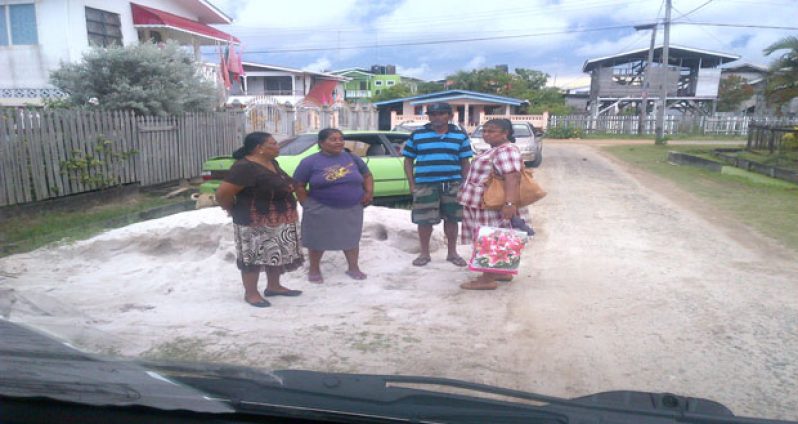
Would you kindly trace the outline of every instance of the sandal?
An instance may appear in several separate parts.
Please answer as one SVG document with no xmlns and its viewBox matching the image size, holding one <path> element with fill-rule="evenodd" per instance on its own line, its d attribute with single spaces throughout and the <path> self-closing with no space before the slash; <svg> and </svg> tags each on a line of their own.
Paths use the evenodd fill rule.
<svg viewBox="0 0 798 424">
<path fill-rule="evenodd" d="M 368 277 L 367 276 L 366 274 L 360 271 L 346 271 L 345 274 L 355 280 L 364 280 Z"/>
<path fill-rule="evenodd" d="M 259 300 L 261 301 L 255 302 L 251 302 L 245 299 L 246 304 L 247 303 L 251 306 L 259 308 L 263 308 L 271 306 L 270 302 L 264 299 Z"/>
<path fill-rule="evenodd" d="M 420 256 L 413 260 L 412 264 L 415 266 L 423 266 L 427 264 L 432 260 L 429 256 Z"/>
<path fill-rule="evenodd" d="M 280 291 L 273 291 L 265 289 L 263 293 L 264 297 L 279 296 L 283 296 L 294 297 L 298 296 L 302 294 L 302 290 L 294 290 L 288 289 Z"/>
<path fill-rule="evenodd" d="M 323 283 L 324 281 L 322 274 L 313 274 L 309 273 L 307 279 L 309 282 L 316 283 Z"/>
<path fill-rule="evenodd" d="M 493 290 L 497 289 L 498 285 L 495 281 L 491 281 L 490 283 L 486 283 L 474 280 L 476 281 L 471 281 L 464 283 L 460 285 L 461 288 L 467 290 Z"/>
<path fill-rule="evenodd" d="M 453 256 L 455 257 L 448 257 L 446 260 L 450 262 L 459 267 L 464 267 L 468 265 L 468 264 L 462 257 L 458 256 Z"/>
</svg>

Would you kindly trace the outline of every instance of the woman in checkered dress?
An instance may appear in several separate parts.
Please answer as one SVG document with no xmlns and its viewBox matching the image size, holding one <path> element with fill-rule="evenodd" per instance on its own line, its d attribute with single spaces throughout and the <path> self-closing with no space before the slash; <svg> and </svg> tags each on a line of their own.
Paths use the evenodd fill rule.
<svg viewBox="0 0 798 424">
<path fill-rule="evenodd" d="M 483 125 L 483 138 L 492 148 L 475 157 L 471 164 L 470 170 L 458 193 L 458 201 L 463 207 L 463 216 L 461 234 L 461 243 L 474 245 L 480 226 L 504 227 L 509 228 L 511 218 L 520 213 L 516 204 L 519 198 L 521 172 L 524 166 L 519 149 L 512 143 L 513 137 L 512 123 L 506 119 L 493 119 Z M 501 210 L 488 210 L 482 208 L 482 195 L 488 183 L 492 170 L 504 178 L 505 204 Z M 461 284 L 461 288 L 473 290 L 492 290 L 497 288 L 497 274 L 483 273 L 474 280 Z"/>
</svg>

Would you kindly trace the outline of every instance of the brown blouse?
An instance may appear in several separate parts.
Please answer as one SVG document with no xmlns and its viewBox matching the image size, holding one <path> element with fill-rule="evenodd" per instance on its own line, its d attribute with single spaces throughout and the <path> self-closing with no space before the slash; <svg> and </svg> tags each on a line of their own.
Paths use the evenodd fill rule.
<svg viewBox="0 0 798 424">
<path fill-rule="evenodd" d="M 231 211 L 234 223 L 239 225 L 275 227 L 284 224 L 297 222 L 298 218 L 296 202 L 293 194 L 294 180 L 280 168 L 276 161 L 272 161 L 277 172 L 273 172 L 257 163 L 244 158 L 236 162 L 225 177 L 224 181 L 244 187 L 236 196 L 235 203 Z"/>
</svg>

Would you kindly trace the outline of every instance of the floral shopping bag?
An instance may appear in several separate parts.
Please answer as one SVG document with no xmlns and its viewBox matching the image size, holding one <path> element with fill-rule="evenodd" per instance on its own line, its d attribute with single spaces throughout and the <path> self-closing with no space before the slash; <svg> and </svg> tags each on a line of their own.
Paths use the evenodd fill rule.
<svg viewBox="0 0 798 424">
<path fill-rule="evenodd" d="M 519 268 L 521 253 L 529 237 L 525 232 L 514 229 L 482 226 L 479 230 L 473 254 L 468 268 L 473 271 L 516 275 Z"/>
</svg>

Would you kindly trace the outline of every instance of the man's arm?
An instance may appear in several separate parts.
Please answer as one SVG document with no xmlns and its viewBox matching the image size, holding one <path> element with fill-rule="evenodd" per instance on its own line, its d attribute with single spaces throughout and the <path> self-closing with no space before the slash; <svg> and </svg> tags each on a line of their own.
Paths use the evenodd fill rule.
<svg viewBox="0 0 798 424">
<path fill-rule="evenodd" d="M 404 157 L 404 171 L 409 183 L 409 187 L 411 192 L 411 194 L 414 189 L 415 185 L 414 177 L 413 173 L 414 159 L 409 157 Z"/>
<path fill-rule="evenodd" d="M 465 180 L 470 170 L 470 158 L 462 158 L 460 161 L 461 169 L 461 173 L 463 180 Z"/>
</svg>

